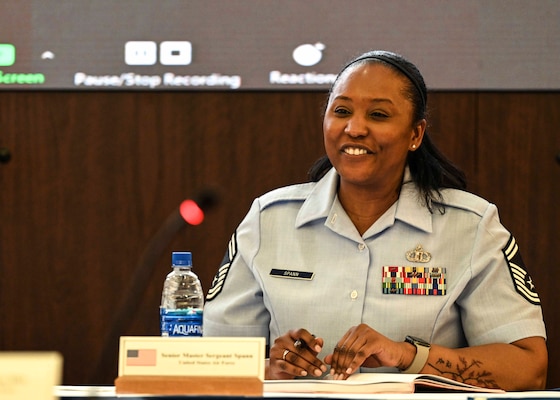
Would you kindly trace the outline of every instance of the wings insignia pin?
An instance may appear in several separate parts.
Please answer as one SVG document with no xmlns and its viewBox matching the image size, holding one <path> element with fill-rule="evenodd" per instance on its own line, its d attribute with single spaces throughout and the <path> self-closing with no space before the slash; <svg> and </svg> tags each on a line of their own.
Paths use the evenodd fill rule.
<svg viewBox="0 0 560 400">
<path fill-rule="evenodd" d="M 415 249 L 410 251 L 406 252 L 406 259 L 411 262 L 415 262 L 426 263 L 430 261 L 431 259 L 431 254 L 423 249 L 422 245 L 418 244 Z"/>
</svg>

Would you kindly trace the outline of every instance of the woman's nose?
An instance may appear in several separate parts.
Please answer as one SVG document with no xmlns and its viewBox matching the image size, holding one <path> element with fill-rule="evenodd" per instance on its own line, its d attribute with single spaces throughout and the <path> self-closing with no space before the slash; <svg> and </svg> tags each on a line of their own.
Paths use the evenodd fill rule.
<svg viewBox="0 0 560 400">
<path fill-rule="evenodd" d="M 365 136 L 368 132 L 367 122 L 362 118 L 358 116 L 354 116 L 348 120 L 345 129 L 345 133 L 353 137 Z"/>
</svg>

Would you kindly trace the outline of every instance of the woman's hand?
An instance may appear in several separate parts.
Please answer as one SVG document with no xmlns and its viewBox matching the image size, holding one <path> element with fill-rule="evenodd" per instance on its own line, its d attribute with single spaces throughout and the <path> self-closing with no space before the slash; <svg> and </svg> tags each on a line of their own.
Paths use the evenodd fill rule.
<svg viewBox="0 0 560 400">
<path fill-rule="evenodd" d="M 292 330 L 276 339 L 269 353 L 269 363 L 266 369 L 266 379 L 291 379 L 297 376 L 314 376 L 318 377 L 327 371 L 327 366 L 316 357 L 322 349 L 324 343 L 322 339 L 316 337 L 303 328 L 298 330 Z"/>
<path fill-rule="evenodd" d="M 534 390 L 543 390 L 546 384 L 548 357 L 545 338 L 539 337 L 529 337 L 510 343 L 493 343 L 471 347 L 449 348 L 432 343 L 427 362 L 420 372 L 433 374 L 482 387 L 499 388 L 509 391 Z M 325 356 L 325 363 L 331 365 L 331 374 L 334 379 L 345 379 L 361 366 L 372 368 L 384 367 L 396 367 L 403 370 L 412 365 L 416 352 L 415 346 L 407 342 L 394 342 L 365 324 L 361 324 L 348 330 L 336 346 L 333 353 Z"/>
<path fill-rule="evenodd" d="M 326 356 L 325 362 L 331 365 L 331 374 L 334 379 L 345 379 L 354 372 L 361 366 L 374 368 L 383 366 L 405 368 L 413 361 L 416 350 L 413 345 L 405 342 L 395 342 L 382 335 L 364 323 L 360 325 L 350 328 L 337 344 L 333 353 Z"/>
</svg>

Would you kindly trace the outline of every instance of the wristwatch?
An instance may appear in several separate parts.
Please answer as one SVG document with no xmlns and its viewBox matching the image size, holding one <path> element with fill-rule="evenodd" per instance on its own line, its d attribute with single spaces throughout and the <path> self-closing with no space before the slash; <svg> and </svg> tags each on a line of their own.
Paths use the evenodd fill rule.
<svg viewBox="0 0 560 400">
<path fill-rule="evenodd" d="M 413 336 L 407 335 L 404 341 L 410 343 L 416 347 L 416 353 L 415 357 L 409 367 L 401 371 L 402 373 L 415 374 L 419 373 L 422 369 L 426 363 L 429 355 L 429 351 L 431 346 L 428 342 L 422 339 Z"/>
</svg>

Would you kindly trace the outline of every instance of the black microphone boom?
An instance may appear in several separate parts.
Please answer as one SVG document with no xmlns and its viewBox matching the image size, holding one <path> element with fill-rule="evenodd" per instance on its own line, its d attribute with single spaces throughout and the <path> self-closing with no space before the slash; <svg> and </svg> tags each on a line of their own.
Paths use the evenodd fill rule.
<svg viewBox="0 0 560 400">
<path fill-rule="evenodd" d="M 119 338 L 129 325 L 137 310 L 138 299 L 142 298 L 147 288 L 155 269 L 154 267 L 162 256 L 163 252 L 179 231 L 189 225 L 190 221 L 181 214 L 181 207 L 179 206 L 171 213 L 148 243 L 140 258 L 133 274 L 133 278 L 113 319 L 110 330 L 105 339 L 98 363 L 94 369 L 90 382 L 100 383 L 108 365 L 118 352 L 118 346 Z M 189 202 L 197 205 L 202 214 L 217 205 L 220 200 L 216 190 L 207 189 L 202 191 Z"/>
</svg>

